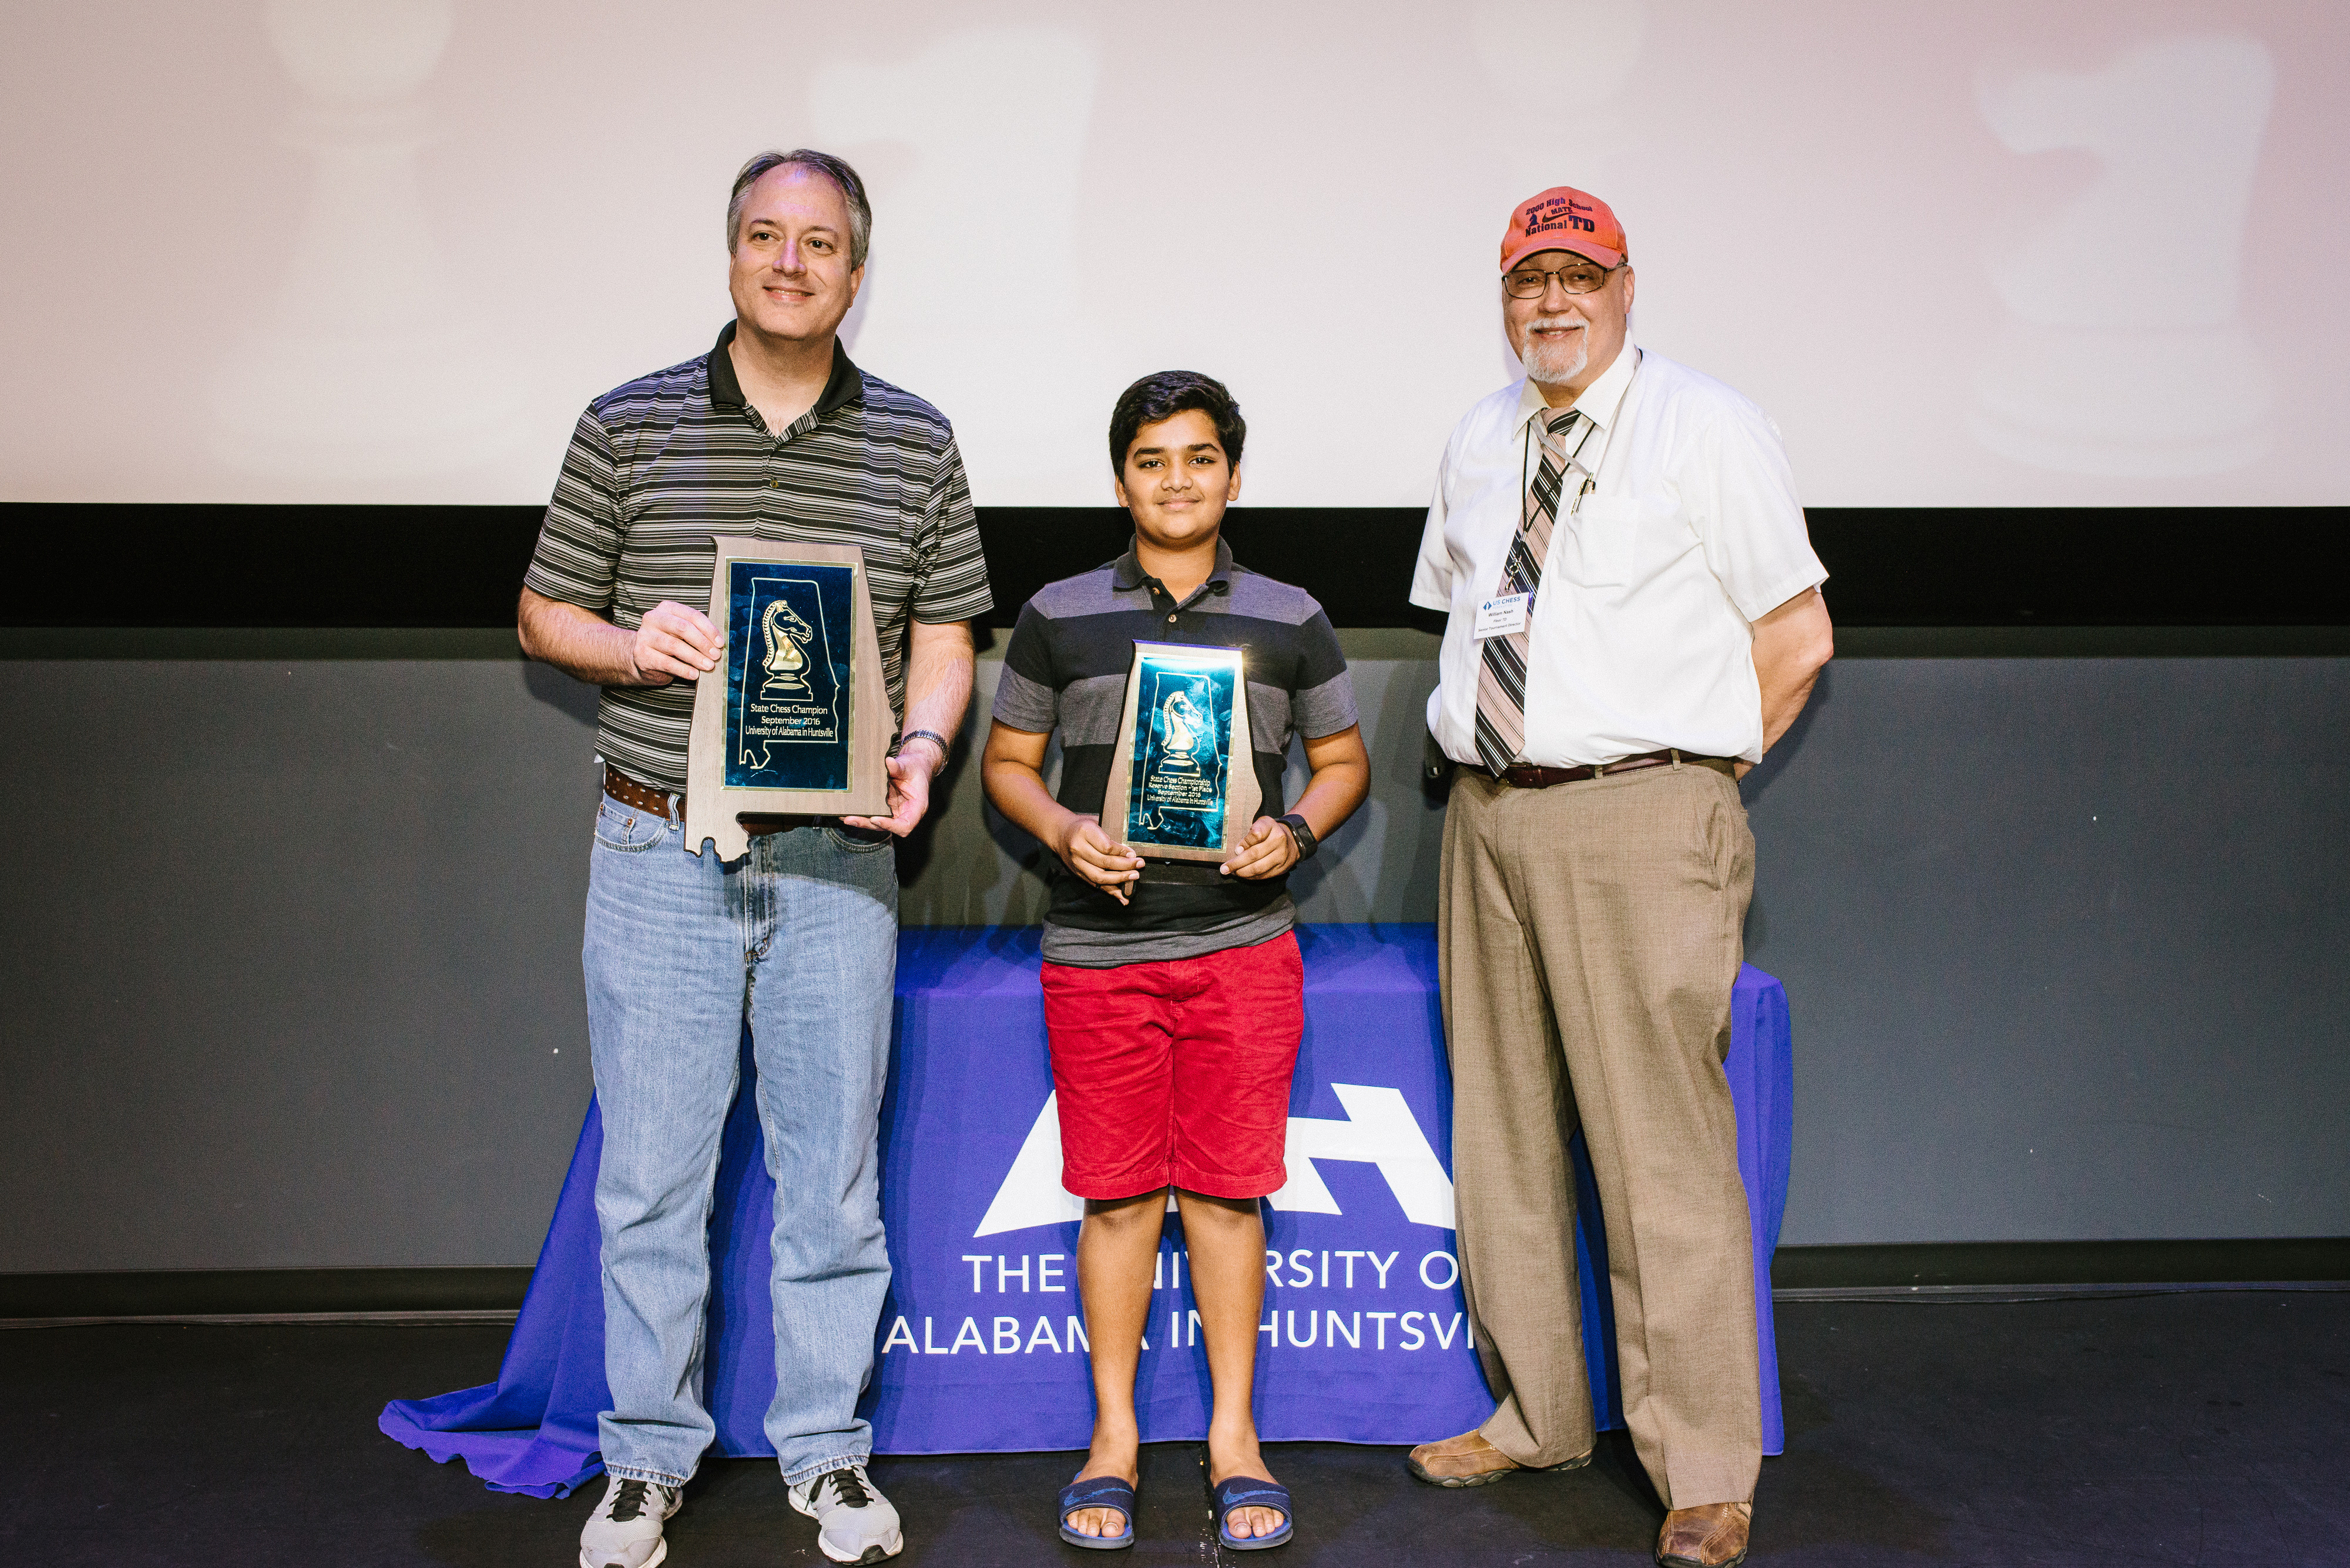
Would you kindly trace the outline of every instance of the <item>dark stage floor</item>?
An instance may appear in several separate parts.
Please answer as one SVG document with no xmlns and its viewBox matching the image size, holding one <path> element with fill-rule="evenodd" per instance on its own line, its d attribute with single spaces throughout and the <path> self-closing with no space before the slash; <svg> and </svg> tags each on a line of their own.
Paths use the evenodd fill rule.
<svg viewBox="0 0 2350 1568">
<path fill-rule="evenodd" d="M 1779 1320 L 1791 1441 L 1786 1457 L 1764 1462 L 1752 1562 L 1771 1563 L 2133 1564 L 2350 1564 L 2350 1293 L 2184 1294 L 2001 1304 L 1781 1303 Z M 504 1337 L 501 1327 L 139 1326 L 0 1331 L 0 1561 L 54 1568 L 172 1565 L 571 1564 L 586 1499 L 550 1502 L 491 1494 L 458 1467 L 439 1467 L 379 1436 L 374 1417 L 386 1397 L 435 1393 L 491 1377 Z M 1397 1450 L 1297 1444 L 1267 1451 L 1301 1501 L 1299 1539 L 1280 1553 L 1224 1560 L 1324 1564 L 1644 1563 L 1660 1512 L 1618 1434 L 1590 1469 L 1451 1493 L 1409 1482 Z M 874 1473 L 907 1515 L 910 1566 L 1104 1563 L 1059 1544 L 1052 1533 L 1050 1494 L 1074 1469 L 1073 1455 L 879 1460 Z M 822 1562 L 769 1462 L 716 1461 L 706 1466 L 670 1535 L 677 1568 Z M 1147 1454 L 1138 1563 L 1214 1563 L 1195 1449 L 1168 1444 Z"/>
</svg>

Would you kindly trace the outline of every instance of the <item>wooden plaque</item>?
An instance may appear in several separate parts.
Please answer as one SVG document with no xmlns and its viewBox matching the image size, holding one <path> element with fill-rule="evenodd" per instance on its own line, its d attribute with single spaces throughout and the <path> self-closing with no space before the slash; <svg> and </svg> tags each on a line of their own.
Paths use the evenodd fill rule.
<svg viewBox="0 0 2350 1568">
<path fill-rule="evenodd" d="M 709 616 L 725 640 L 719 668 L 698 682 L 690 736 L 685 815 L 687 846 L 698 856 L 707 839 L 725 861 L 748 851 L 740 815 L 881 815 L 887 813 L 886 753 L 894 730 L 862 553 L 854 547 L 716 535 Z"/>
<path fill-rule="evenodd" d="M 1115 755 L 1099 820 L 1105 832 L 1147 859 L 1222 862 L 1246 837 L 1262 805 L 1248 714 L 1244 653 L 1241 648 L 1136 642 Z"/>
</svg>

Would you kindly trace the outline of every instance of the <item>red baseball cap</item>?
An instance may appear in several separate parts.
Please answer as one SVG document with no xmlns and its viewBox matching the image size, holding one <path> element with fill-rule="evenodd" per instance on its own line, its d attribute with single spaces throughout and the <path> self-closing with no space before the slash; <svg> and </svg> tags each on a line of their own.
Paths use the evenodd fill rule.
<svg viewBox="0 0 2350 1568">
<path fill-rule="evenodd" d="M 1500 252 L 1500 271 L 1507 273 L 1526 256 L 1544 250 L 1564 250 L 1581 254 L 1610 270 L 1625 263 L 1627 247 L 1623 228 L 1607 204 L 1585 192 L 1564 186 L 1550 188 L 1515 205 Z"/>
</svg>

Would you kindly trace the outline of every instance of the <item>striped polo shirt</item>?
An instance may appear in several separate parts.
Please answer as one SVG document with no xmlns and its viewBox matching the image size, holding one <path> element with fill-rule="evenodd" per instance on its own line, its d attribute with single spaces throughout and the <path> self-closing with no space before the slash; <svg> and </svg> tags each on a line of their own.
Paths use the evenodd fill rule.
<svg viewBox="0 0 2350 1568">
<path fill-rule="evenodd" d="M 729 322 L 708 354 L 631 382 L 595 400 L 577 423 L 525 582 L 534 592 L 590 610 L 631 631 L 664 599 L 707 610 L 715 560 L 713 534 L 858 546 L 862 552 L 893 714 L 904 712 L 904 651 L 909 618 L 934 624 L 975 619 L 993 603 L 963 468 L 949 421 L 928 402 L 857 369 L 836 341 L 830 379 L 814 407 L 776 435 L 744 398 L 727 352 L 736 324 Z M 624 773 L 669 791 L 683 792 L 695 683 L 678 680 L 661 687 L 607 686 L 601 691 L 598 753 Z"/>
<path fill-rule="evenodd" d="M 1127 686 L 1137 641 L 1242 647 L 1244 656 L 1253 758 L 1266 817 L 1284 814 L 1284 763 L 1293 733 L 1315 739 L 1344 732 L 1358 722 L 1350 680 L 1334 629 L 1318 604 L 1303 590 L 1239 566 L 1221 540 L 1211 576 L 1180 603 L 1141 567 L 1132 548 L 1117 561 L 1045 587 L 1024 607 L 1005 652 L 992 718 L 1008 727 L 1037 734 L 1060 730 L 1062 771 L 1057 800 L 1065 808 L 1089 815 L 1101 810 L 1119 737 Z M 1051 961 L 1089 968 L 1189 958 L 1271 940 L 1291 929 L 1295 910 L 1283 877 L 1253 881 L 1222 876 L 1213 863 L 1152 861 L 1125 907 L 1046 853 L 1040 862 L 1053 897 L 1045 922 L 1043 953 Z"/>
</svg>

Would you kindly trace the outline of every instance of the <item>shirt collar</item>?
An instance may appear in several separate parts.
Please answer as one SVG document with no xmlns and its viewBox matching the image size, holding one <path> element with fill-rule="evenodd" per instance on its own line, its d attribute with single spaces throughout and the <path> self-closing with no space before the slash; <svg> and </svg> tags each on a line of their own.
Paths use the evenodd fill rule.
<svg viewBox="0 0 2350 1568">
<path fill-rule="evenodd" d="M 735 336 L 739 323 L 730 320 L 719 334 L 713 348 L 707 357 L 710 400 L 713 409 L 746 410 L 747 404 L 727 350 Z M 858 399 L 864 389 L 861 371 L 851 362 L 836 336 L 828 380 L 812 410 L 818 418 Z"/>
<path fill-rule="evenodd" d="M 1136 545 L 1130 541 L 1128 548 L 1113 565 L 1112 585 L 1115 589 L 1124 591 L 1140 587 L 1151 580 L 1139 564 Z M 1209 590 L 1229 592 L 1229 578 L 1234 565 L 1230 545 L 1220 536 L 1217 545 L 1214 565 L 1208 577 L 1192 597 Z"/>
<path fill-rule="evenodd" d="M 1595 425 L 1605 431 L 1614 422 L 1640 357 L 1639 349 L 1628 334 L 1616 358 L 1572 406 Z M 1520 434 L 1530 419 L 1551 410 L 1537 385 L 1529 379 L 1522 379 L 1520 403 L 1511 429 L 1513 439 Z"/>
</svg>

